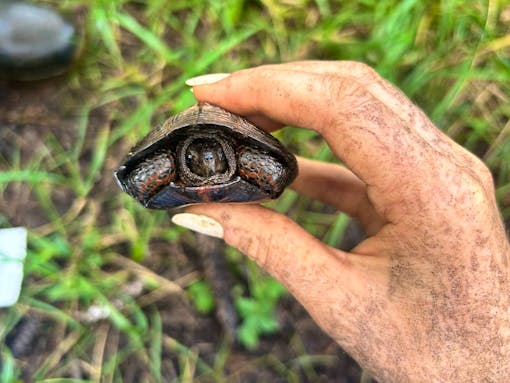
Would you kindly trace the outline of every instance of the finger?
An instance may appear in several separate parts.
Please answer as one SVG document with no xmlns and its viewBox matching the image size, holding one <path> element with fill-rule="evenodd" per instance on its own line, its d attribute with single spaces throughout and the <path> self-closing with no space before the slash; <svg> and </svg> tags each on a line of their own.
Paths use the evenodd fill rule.
<svg viewBox="0 0 510 383">
<path fill-rule="evenodd" d="M 276 122 L 314 129 L 323 135 L 332 149 L 363 182 L 368 185 L 368 191 L 379 213 L 392 222 L 393 216 L 401 215 L 402 207 L 420 209 L 417 199 L 415 184 L 439 171 L 441 154 L 450 151 L 451 141 L 432 125 L 423 113 L 398 91 L 363 64 L 349 62 L 336 65 L 329 63 L 314 65 L 315 72 L 285 68 L 286 63 L 278 70 L 275 66 L 254 68 L 237 72 L 217 83 L 194 87 L 194 93 L 198 100 L 211 102 L 241 115 L 262 115 Z M 324 75 L 335 68 L 335 75 Z"/>
<path fill-rule="evenodd" d="M 323 244 L 287 217 L 283 215 L 257 205 L 235 204 L 209 204 L 187 207 L 187 212 L 209 217 L 221 224 L 226 242 L 253 259 L 263 268 L 284 285 L 289 291 L 305 308 L 319 325 L 348 351 L 352 353 L 364 335 L 361 319 L 366 320 L 366 313 L 373 311 L 374 294 L 386 298 L 388 279 L 386 271 L 390 264 L 389 257 L 371 257 L 379 252 L 376 246 L 371 253 L 367 252 L 363 254 L 346 253 Z"/>
<path fill-rule="evenodd" d="M 329 74 L 337 76 L 348 75 L 355 77 L 361 81 L 367 80 L 366 76 L 366 72 L 360 69 L 358 63 L 350 61 L 298 61 L 281 64 L 264 65 L 263 69 L 284 70 L 296 70 L 318 74 Z M 269 132 L 270 132 L 280 129 L 284 124 L 273 120 L 265 115 L 260 113 L 248 115 L 244 116 L 256 125 Z"/>
<path fill-rule="evenodd" d="M 335 281 L 335 290 L 341 295 L 348 291 L 364 289 L 352 271 L 353 267 L 348 254 L 325 245 L 286 216 L 257 205 L 229 204 L 193 205 L 185 210 L 190 213 L 205 215 L 219 222 L 223 228 L 225 242 L 238 249 L 243 253 L 254 260 L 263 268 L 288 288 L 291 293 L 299 300 L 313 313 L 314 309 L 313 304 L 323 301 L 326 291 L 332 291 L 331 281 Z"/>
<path fill-rule="evenodd" d="M 296 191 L 335 207 L 339 210 L 344 212 L 352 217 L 358 218 L 363 226 L 368 235 L 374 235 L 383 225 L 385 221 L 382 217 L 378 215 L 374 207 L 368 198 L 365 184 L 349 170 L 342 166 L 335 164 L 321 162 L 298 157 L 299 171 L 299 175 L 291 186 Z"/>
<path fill-rule="evenodd" d="M 274 64 L 264 65 L 262 68 L 278 70 L 288 70 L 299 71 L 318 74 L 330 74 L 334 76 L 349 76 L 355 78 L 359 81 L 368 83 L 376 81 L 385 81 L 368 67 L 358 62 L 352 61 L 330 61 L 308 60 L 306 61 L 297 61 L 280 64 Z"/>
<path fill-rule="evenodd" d="M 279 129 L 283 127 L 283 124 L 282 124 L 271 119 L 261 114 L 253 114 L 251 115 L 245 116 L 245 117 L 257 126 L 263 129 L 268 132 L 271 132 Z"/>
<path fill-rule="evenodd" d="M 259 68 L 278 70 L 295 70 L 318 74 L 329 74 L 337 76 L 348 75 L 355 77 L 361 81 L 367 81 L 366 72 L 361 69 L 358 63 L 350 61 L 299 61 L 280 64 L 273 64 L 265 65 Z M 258 126 L 269 132 L 279 129 L 285 124 L 276 121 L 261 113 L 257 113 L 244 116 L 247 118 Z"/>
</svg>

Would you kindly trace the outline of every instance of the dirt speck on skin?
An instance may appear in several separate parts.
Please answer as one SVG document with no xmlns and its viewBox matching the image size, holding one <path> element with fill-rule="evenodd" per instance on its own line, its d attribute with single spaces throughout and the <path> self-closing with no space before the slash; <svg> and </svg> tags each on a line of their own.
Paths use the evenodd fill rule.
<svg viewBox="0 0 510 383">
<path fill-rule="evenodd" d="M 65 77 L 33 83 L 0 82 L 0 172 L 29 167 L 34 162 L 43 161 L 43 168 L 67 176 L 65 169 L 61 170 L 52 149 L 58 145 L 62 153 L 72 153 L 79 137 L 78 125 L 80 109 L 93 93 L 85 90 L 67 88 Z M 251 352 L 235 342 L 231 345 L 223 372 L 230 382 L 286 382 L 288 378 L 281 370 L 292 371 L 300 382 L 359 382 L 361 369 L 334 342 L 321 331 L 304 310 L 291 296 L 287 296 L 278 304 L 277 313 L 281 331 L 273 335 L 263 337 L 259 347 Z M 162 350 L 161 361 L 162 381 L 172 381 L 183 374 L 183 356 L 177 345 L 172 349 L 170 339 L 197 353 L 204 362 L 214 365 L 218 352 L 225 344 L 222 326 L 214 315 L 199 315 L 184 295 L 169 294 L 141 307 L 148 318 L 156 310 L 161 318 L 162 332 L 167 341 Z M 34 373 L 43 366 L 59 344 L 69 335 L 63 329 L 65 325 L 29 309 L 7 336 L 6 343 L 22 371 L 22 381 L 31 382 Z M 34 189 L 21 182 L 13 182 L 0 193 L 0 226 L 20 225 L 36 230 L 51 221 Z M 192 272 L 204 270 L 199 257 L 186 253 L 183 245 L 153 242 L 143 265 L 148 269 L 169 280 L 175 280 Z M 108 202 L 114 200 L 118 192 L 111 171 L 118 162 L 118 150 L 109 150 L 101 179 L 95 184 L 85 203 L 101 207 L 99 214 L 93 223 L 99 230 L 111 220 Z M 110 109 L 100 108 L 90 113 L 79 160 L 80 170 L 87 171 L 90 165 L 97 132 L 110 122 Z M 109 357 L 129 346 L 130 341 L 105 319 L 90 323 L 82 323 L 87 334 L 106 333 L 105 354 Z M 132 353 L 121 362 L 119 372 L 124 382 L 152 381 L 147 362 L 142 353 Z M 92 361 L 74 360 L 72 347 L 62 357 L 61 362 L 67 366 L 58 377 L 90 379 L 92 375 L 83 366 Z M 49 190 L 49 197 L 59 215 L 64 215 L 78 198 L 70 188 L 59 186 Z M 90 342 L 90 349 L 81 354 L 92 357 L 94 342 Z M 197 377 L 195 382 L 208 382 L 211 378 Z"/>
</svg>

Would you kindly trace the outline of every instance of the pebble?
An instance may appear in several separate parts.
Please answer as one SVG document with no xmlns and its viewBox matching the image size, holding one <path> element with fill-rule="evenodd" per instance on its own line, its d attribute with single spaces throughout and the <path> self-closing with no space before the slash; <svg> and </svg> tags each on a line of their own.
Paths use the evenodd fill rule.
<svg viewBox="0 0 510 383">
<path fill-rule="evenodd" d="M 71 65 L 76 57 L 79 50 L 80 37 L 75 26 L 60 14 L 50 8 L 25 2 L 9 1 L 0 3 L 0 77 L 5 79 L 25 81 L 42 79 L 59 75 L 65 72 Z"/>
</svg>

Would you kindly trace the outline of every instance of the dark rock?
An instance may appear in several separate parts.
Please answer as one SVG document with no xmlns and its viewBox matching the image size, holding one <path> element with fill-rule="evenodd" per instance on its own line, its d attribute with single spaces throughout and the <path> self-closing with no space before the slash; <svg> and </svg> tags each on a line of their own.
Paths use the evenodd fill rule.
<svg viewBox="0 0 510 383">
<path fill-rule="evenodd" d="M 12 2 L 0 3 L 0 77 L 10 80 L 19 80 L 23 81 L 43 79 L 64 73 L 70 66 L 78 54 L 81 38 L 74 24 L 55 11 L 49 8 L 24 2 Z"/>
</svg>

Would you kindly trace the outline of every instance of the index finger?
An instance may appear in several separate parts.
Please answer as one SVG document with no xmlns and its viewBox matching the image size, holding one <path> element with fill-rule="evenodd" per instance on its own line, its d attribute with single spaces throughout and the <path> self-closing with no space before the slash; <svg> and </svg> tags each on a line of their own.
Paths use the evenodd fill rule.
<svg viewBox="0 0 510 383">
<path fill-rule="evenodd" d="M 435 127 L 420 110 L 399 91 L 364 64 L 351 62 L 304 62 L 298 63 L 265 66 L 239 71 L 218 82 L 193 88 L 197 100 L 210 102 L 238 114 L 248 116 L 263 116 L 278 123 L 312 129 L 322 134 L 334 152 L 368 187 L 376 202 L 381 202 L 380 210 L 385 210 L 389 204 L 401 205 L 406 199 L 411 203 L 416 196 L 415 184 L 441 170 L 441 153 L 451 152 L 452 142 Z"/>
</svg>

